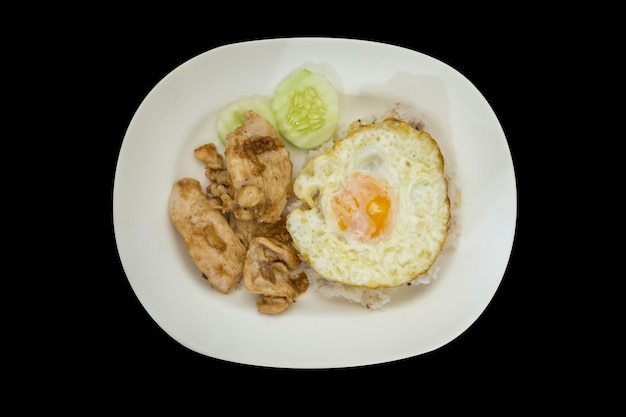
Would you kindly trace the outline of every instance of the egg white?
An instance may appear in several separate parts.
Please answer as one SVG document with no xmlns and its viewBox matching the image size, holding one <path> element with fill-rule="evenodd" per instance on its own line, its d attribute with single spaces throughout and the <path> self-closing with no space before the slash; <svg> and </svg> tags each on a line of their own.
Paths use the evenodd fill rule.
<svg viewBox="0 0 626 417">
<path fill-rule="evenodd" d="M 308 161 L 294 181 L 294 194 L 309 207 L 294 209 L 287 217 L 287 228 L 302 258 L 321 276 L 329 280 L 355 286 L 371 288 L 396 287 L 405 284 L 427 272 L 444 246 L 450 214 L 447 181 L 444 174 L 444 159 L 436 142 L 429 134 L 393 118 L 389 118 L 377 123 L 353 125 L 344 139 L 339 140 L 331 147 Z M 363 242 L 339 227 L 330 202 L 348 178 L 354 174 L 366 174 L 385 185 L 392 201 L 391 230 L 380 240 Z"/>
</svg>

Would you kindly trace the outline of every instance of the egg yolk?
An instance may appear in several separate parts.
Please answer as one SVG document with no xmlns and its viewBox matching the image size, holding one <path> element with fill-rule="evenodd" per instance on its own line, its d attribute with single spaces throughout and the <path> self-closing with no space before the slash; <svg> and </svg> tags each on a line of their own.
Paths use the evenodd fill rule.
<svg viewBox="0 0 626 417">
<path fill-rule="evenodd" d="M 348 231 L 359 241 L 372 243 L 386 236 L 391 229 L 392 200 L 385 185 L 369 175 L 363 174 L 353 174 L 344 181 L 341 188 L 331 199 L 330 203 L 332 211 L 336 217 L 338 227 L 343 231 Z"/>
</svg>

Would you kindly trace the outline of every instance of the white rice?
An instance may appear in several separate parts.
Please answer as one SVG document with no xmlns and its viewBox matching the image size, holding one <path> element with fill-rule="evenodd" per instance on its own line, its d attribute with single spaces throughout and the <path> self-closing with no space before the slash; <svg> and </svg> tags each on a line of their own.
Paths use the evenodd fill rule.
<svg viewBox="0 0 626 417">
<path fill-rule="evenodd" d="M 342 298 L 351 302 L 359 304 L 368 309 L 378 310 L 390 302 L 393 294 L 399 288 L 386 288 L 372 289 L 347 285 L 327 280 L 321 276 L 305 262 L 301 262 L 301 269 L 307 274 L 311 287 L 320 295 L 327 298 Z M 432 265 L 428 272 L 419 276 L 406 285 L 411 286 L 426 285 L 437 279 L 441 266 L 439 265 L 442 253 L 452 250 L 457 246 L 460 234 L 457 219 L 458 206 L 460 202 L 460 194 L 456 186 L 453 173 L 448 171 L 450 167 L 446 163 L 445 174 L 448 181 L 448 192 L 451 208 L 451 218 L 449 223 L 445 246 L 437 259 Z M 391 117 L 401 120 L 420 130 L 427 130 L 423 117 L 411 106 L 399 103 L 379 116 L 373 115 L 358 120 L 362 124 L 372 123 Z M 334 140 L 328 142 L 317 149 L 309 151 L 307 159 L 313 158 L 334 145 L 335 141 L 346 136 L 349 126 L 344 126 L 339 128 Z M 294 197 L 287 207 L 287 213 L 304 203 Z"/>
</svg>

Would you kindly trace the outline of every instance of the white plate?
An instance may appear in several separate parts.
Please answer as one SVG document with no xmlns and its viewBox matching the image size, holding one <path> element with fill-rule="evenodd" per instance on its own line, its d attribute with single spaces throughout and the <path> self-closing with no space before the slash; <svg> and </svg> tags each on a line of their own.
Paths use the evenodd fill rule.
<svg viewBox="0 0 626 417">
<path fill-rule="evenodd" d="M 415 356 L 437 349 L 458 337 L 479 317 L 494 296 L 508 264 L 515 232 L 517 199 L 515 175 L 507 140 L 493 110 L 475 86 L 456 70 L 432 57 L 401 47 L 367 41 L 331 38 L 287 38 L 245 42 L 214 48 L 186 62 L 164 77 L 144 99 L 129 125 L 119 155 L 114 184 L 113 201 L 114 230 L 120 258 L 130 284 L 148 313 L 170 336 L 189 349 L 208 356 L 237 363 L 282 368 L 330 368 L 360 366 L 388 362 Z M 204 180 L 203 164 L 194 157 L 193 148 L 210 141 L 217 143 L 215 128 L 216 110 L 240 96 L 270 95 L 277 83 L 288 74 L 304 66 L 326 74 L 341 94 L 341 124 L 381 112 L 396 101 L 414 106 L 423 116 L 427 129 L 438 141 L 463 197 L 458 212 L 460 236 L 456 248 L 446 253 L 437 279 L 428 284 L 402 288 L 382 310 L 368 310 L 355 303 L 322 297 L 311 288 L 283 313 L 273 316 L 257 313 L 256 296 L 243 289 L 227 296 L 210 288 L 191 261 L 168 215 L 168 199 L 173 182 L 185 176 Z M 293 151 L 294 169 L 299 169 L 304 157 Z"/>
</svg>

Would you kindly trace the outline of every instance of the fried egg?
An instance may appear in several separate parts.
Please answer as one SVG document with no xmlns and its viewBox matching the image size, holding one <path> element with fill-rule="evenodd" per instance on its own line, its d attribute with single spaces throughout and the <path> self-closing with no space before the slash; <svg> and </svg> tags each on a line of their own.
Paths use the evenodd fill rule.
<svg viewBox="0 0 626 417">
<path fill-rule="evenodd" d="M 444 159 L 437 143 L 431 135 L 397 119 L 390 118 L 369 124 L 354 123 L 348 131 L 347 136 L 309 160 L 294 181 L 294 193 L 304 204 L 288 213 L 286 225 L 296 247 L 305 261 L 322 277 L 328 280 L 349 285 L 374 289 L 396 287 L 407 283 L 427 272 L 444 246 L 450 217 L 450 202 L 448 196 L 448 185 L 444 172 Z"/>
</svg>

